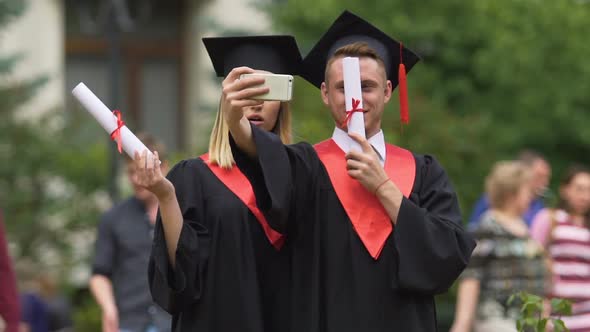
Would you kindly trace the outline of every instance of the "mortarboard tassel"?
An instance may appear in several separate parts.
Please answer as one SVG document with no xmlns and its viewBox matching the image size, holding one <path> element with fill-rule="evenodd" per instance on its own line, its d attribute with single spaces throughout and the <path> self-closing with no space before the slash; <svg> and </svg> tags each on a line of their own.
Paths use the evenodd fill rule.
<svg viewBox="0 0 590 332">
<path fill-rule="evenodd" d="M 402 124 L 409 124 L 409 110 L 408 101 L 407 86 L 406 71 L 402 56 L 403 50 L 403 46 L 400 42 L 400 61 L 398 73 L 398 89 L 400 104 L 400 118 Z"/>
</svg>

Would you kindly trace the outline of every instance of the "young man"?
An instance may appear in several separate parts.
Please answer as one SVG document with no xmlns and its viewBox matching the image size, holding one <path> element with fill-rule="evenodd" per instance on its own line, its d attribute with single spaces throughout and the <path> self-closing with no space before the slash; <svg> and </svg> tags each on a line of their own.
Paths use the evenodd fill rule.
<svg viewBox="0 0 590 332">
<path fill-rule="evenodd" d="M 456 195 L 444 170 L 432 156 L 419 155 L 385 143 L 381 129 L 382 114 L 397 82 L 395 73 L 399 62 L 400 45 L 382 32 L 355 15 L 345 11 L 304 59 L 303 77 L 321 88 L 323 102 L 330 110 L 337 127 L 332 138 L 313 147 L 305 144 L 286 146 L 249 124 L 237 106 L 254 96 L 254 89 L 246 82 L 235 81 L 242 91 L 223 94 L 222 108 L 226 113 L 236 153 L 244 152 L 236 160 L 241 169 L 251 167 L 251 173 L 261 172 L 263 179 L 251 177 L 259 205 L 273 221 L 271 225 L 286 235 L 292 263 L 290 328 L 295 331 L 436 331 L 434 295 L 446 291 L 465 267 L 476 243 L 460 227 L 460 213 Z M 342 61 L 345 56 L 359 57 L 366 136 L 368 140 L 356 135 L 347 136 Z M 402 48 L 403 58 L 408 70 L 419 59 L 407 49 Z M 360 144 L 362 151 L 349 151 L 352 140 Z M 229 75 L 239 76 L 239 68 Z"/>
<path fill-rule="evenodd" d="M 134 195 L 111 209 L 102 216 L 99 226 L 90 282 L 90 288 L 102 311 L 102 332 L 164 332 L 170 330 L 170 316 L 153 303 L 149 288 L 147 272 L 152 243 L 153 231 L 158 208 L 157 199 L 153 194 L 135 183 L 135 167 L 132 159 L 127 157 L 127 175 L 133 187 Z M 140 140 L 152 151 L 157 150 L 162 158 L 162 172 L 166 174 L 168 165 L 165 158 L 164 147 L 152 137 L 147 135 L 140 135 Z"/>
</svg>

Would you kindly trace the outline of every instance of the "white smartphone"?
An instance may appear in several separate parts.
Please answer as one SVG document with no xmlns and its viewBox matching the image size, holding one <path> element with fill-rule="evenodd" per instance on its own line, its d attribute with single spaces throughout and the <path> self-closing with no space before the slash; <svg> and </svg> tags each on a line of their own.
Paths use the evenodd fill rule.
<svg viewBox="0 0 590 332">
<path fill-rule="evenodd" d="M 252 74 L 244 74 L 240 76 L 240 78 L 253 77 L 262 77 L 265 79 L 265 83 L 259 86 L 269 87 L 269 92 L 265 94 L 260 95 L 253 97 L 253 99 L 262 100 L 285 101 L 290 101 L 292 98 L 293 76 L 289 75 L 278 74 L 262 73 L 256 73 Z"/>
</svg>

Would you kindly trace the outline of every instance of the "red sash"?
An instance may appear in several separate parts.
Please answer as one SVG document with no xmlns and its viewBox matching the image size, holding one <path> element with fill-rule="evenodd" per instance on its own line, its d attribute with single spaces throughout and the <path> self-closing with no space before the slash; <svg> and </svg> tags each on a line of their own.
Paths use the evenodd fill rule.
<svg viewBox="0 0 590 332">
<path fill-rule="evenodd" d="M 335 191 L 355 230 L 370 254 L 374 259 L 378 259 L 387 238 L 393 230 L 393 225 L 386 211 L 378 199 L 373 193 L 369 193 L 358 181 L 347 174 L 345 154 L 332 138 L 315 145 L 316 152 L 326 168 Z M 413 154 L 409 151 L 386 143 L 386 159 L 384 168 L 389 177 L 406 197 L 410 195 L 416 175 L 416 167 Z"/>
<path fill-rule="evenodd" d="M 210 169 L 218 178 L 222 182 L 246 205 L 260 223 L 266 236 L 270 242 L 277 250 L 281 249 L 285 239 L 283 235 L 271 228 L 262 212 L 258 209 L 255 196 L 251 184 L 243 173 L 235 165 L 230 169 L 224 169 L 215 164 L 211 163 L 209 160 L 208 154 L 205 154 L 200 157 Z"/>
</svg>

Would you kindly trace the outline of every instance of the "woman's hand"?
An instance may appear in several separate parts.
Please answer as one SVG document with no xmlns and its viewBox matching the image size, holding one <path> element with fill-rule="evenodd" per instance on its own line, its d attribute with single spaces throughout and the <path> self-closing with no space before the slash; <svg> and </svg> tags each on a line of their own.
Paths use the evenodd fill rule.
<svg viewBox="0 0 590 332">
<path fill-rule="evenodd" d="M 143 151 L 140 155 L 136 150 L 134 157 L 134 174 L 131 180 L 136 184 L 150 191 L 161 201 L 166 199 L 175 194 L 174 187 L 172 183 L 162 174 L 161 167 L 161 163 L 159 159 L 159 155 L 157 151 L 152 154 L 148 154 L 147 151 Z"/>
<path fill-rule="evenodd" d="M 260 77 L 248 77 L 240 79 L 240 75 L 254 73 L 253 69 L 246 67 L 236 67 L 226 77 L 222 83 L 222 88 L 221 103 L 220 107 L 230 128 L 235 127 L 243 117 L 243 111 L 244 107 L 262 105 L 264 101 L 251 98 L 268 92 L 270 88 L 258 86 L 264 83 L 264 78 Z"/>
</svg>

